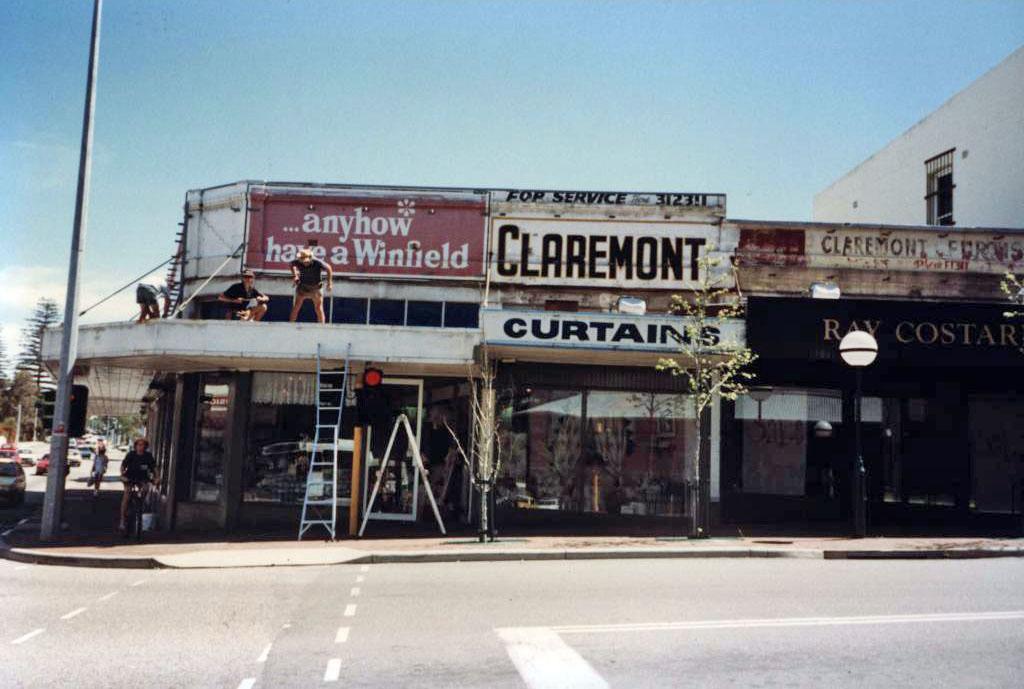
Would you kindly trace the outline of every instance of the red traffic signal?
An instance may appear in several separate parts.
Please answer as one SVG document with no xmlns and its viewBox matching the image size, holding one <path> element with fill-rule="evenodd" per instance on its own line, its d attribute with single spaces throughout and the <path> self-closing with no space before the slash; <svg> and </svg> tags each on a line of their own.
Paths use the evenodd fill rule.
<svg viewBox="0 0 1024 689">
<path fill-rule="evenodd" d="M 383 372 L 377 368 L 368 368 L 364 370 L 362 381 L 364 388 L 369 388 L 378 387 L 383 382 Z"/>
</svg>

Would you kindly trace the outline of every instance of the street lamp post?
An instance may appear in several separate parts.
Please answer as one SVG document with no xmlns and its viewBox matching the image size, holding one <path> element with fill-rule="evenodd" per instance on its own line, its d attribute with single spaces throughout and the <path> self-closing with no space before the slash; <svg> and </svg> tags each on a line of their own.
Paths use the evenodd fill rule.
<svg viewBox="0 0 1024 689">
<path fill-rule="evenodd" d="M 856 370 L 856 385 L 854 415 L 855 437 L 855 456 L 852 474 L 852 497 L 853 535 L 858 538 L 865 537 L 867 529 L 867 492 L 866 469 L 864 463 L 862 449 L 861 417 L 862 397 L 862 377 L 863 369 L 873 363 L 877 356 L 878 350 L 878 343 L 871 334 L 863 331 L 852 331 L 842 338 L 839 347 L 839 353 L 844 362 Z"/>
</svg>

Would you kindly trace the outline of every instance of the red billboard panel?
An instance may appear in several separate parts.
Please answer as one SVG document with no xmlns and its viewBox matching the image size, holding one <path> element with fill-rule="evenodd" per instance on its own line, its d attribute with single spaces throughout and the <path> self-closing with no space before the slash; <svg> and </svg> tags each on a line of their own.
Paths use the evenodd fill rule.
<svg viewBox="0 0 1024 689">
<path fill-rule="evenodd" d="M 341 275 L 409 276 L 445 278 L 479 278 L 483 276 L 486 203 L 484 195 L 460 194 L 434 194 L 422 192 L 340 190 L 337 194 L 308 194 L 269 190 L 252 194 L 245 267 L 262 271 L 288 271 L 290 263 L 301 249 L 309 248 Z"/>
</svg>

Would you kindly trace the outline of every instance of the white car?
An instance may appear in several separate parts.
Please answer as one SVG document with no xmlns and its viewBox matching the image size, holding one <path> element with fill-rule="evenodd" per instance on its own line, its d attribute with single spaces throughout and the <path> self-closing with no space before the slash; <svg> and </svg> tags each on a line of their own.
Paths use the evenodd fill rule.
<svg viewBox="0 0 1024 689">
<path fill-rule="evenodd" d="M 82 461 L 82 456 L 78 449 L 69 447 L 67 453 L 67 461 L 69 466 L 73 467 L 77 467 L 81 465 Z"/>
</svg>

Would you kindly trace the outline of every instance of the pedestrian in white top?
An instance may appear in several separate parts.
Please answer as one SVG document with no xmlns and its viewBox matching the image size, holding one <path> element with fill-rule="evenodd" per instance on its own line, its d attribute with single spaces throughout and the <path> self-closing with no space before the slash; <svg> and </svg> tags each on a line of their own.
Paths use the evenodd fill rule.
<svg viewBox="0 0 1024 689">
<path fill-rule="evenodd" d="M 98 495 L 108 464 L 107 449 L 104 441 L 98 441 L 96 451 L 94 455 L 92 468 L 89 483 L 94 489 L 94 496 Z"/>
</svg>

